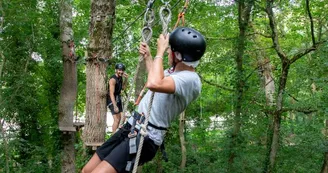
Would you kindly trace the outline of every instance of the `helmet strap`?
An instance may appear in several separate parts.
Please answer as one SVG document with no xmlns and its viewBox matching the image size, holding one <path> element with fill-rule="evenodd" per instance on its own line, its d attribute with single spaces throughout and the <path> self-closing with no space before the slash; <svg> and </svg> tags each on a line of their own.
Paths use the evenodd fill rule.
<svg viewBox="0 0 328 173">
<path fill-rule="evenodd" d="M 179 60 L 176 56 L 174 52 L 172 50 L 172 60 L 173 58 L 172 66 L 169 71 L 169 73 L 173 73 L 175 70 L 177 64 L 183 61 L 181 60 Z"/>
</svg>

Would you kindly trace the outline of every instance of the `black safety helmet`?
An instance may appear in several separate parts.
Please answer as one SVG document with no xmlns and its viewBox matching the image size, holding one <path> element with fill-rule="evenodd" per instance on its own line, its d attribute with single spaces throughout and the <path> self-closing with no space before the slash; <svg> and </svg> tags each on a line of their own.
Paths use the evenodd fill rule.
<svg viewBox="0 0 328 173">
<path fill-rule="evenodd" d="M 122 63 L 118 63 L 115 65 L 115 69 L 119 69 L 125 71 L 125 65 Z"/>
<path fill-rule="evenodd" d="M 191 28 L 185 27 L 180 27 L 178 28 L 177 28 L 170 34 L 169 43 L 173 52 L 178 51 L 182 56 L 182 61 L 189 62 L 197 61 L 198 60 L 204 55 L 206 48 L 206 43 L 205 39 L 202 34 L 195 30 Z"/>
</svg>

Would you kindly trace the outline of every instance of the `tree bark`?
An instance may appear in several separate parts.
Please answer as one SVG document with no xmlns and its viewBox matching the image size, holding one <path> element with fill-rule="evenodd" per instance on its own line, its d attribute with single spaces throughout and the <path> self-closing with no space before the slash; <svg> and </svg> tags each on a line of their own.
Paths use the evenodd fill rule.
<svg viewBox="0 0 328 173">
<path fill-rule="evenodd" d="M 269 106 L 273 106 L 274 104 L 274 99 L 275 87 L 275 83 L 273 77 L 272 68 L 273 70 L 272 64 L 271 64 L 269 59 L 265 57 L 262 68 L 263 72 L 262 74 L 264 79 L 263 81 L 264 83 L 265 94 L 267 103 L 265 103 Z"/>
<path fill-rule="evenodd" d="M 187 156 L 186 154 L 187 150 L 186 152 L 185 139 L 184 135 L 185 119 L 185 111 L 180 114 L 179 129 L 180 142 L 181 148 L 182 158 L 181 160 L 180 169 L 184 170 L 184 169 L 186 165 L 186 156 Z"/>
<path fill-rule="evenodd" d="M 106 85 L 106 75 L 107 61 L 112 58 L 112 46 L 111 42 L 115 18 L 115 0 L 91 0 L 91 18 L 89 30 L 90 38 L 88 48 L 88 55 L 86 69 L 86 117 L 85 128 L 83 132 L 83 139 L 86 144 L 99 143 L 103 143 L 105 139 L 106 117 L 107 108 L 106 107 L 106 96 L 107 92 Z"/>
<path fill-rule="evenodd" d="M 68 129 L 68 131 L 74 131 L 73 122 L 73 114 L 77 93 L 77 72 L 75 55 L 74 50 L 74 44 L 72 24 L 72 0 L 60 0 L 60 37 L 62 44 L 63 73 L 63 82 L 61 88 L 59 104 L 59 128 L 63 131 L 62 136 L 63 151 L 62 156 L 62 162 L 61 172 L 65 172 L 69 173 L 71 172 L 75 172 L 75 150 L 74 148 L 75 136 L 74 132 L 64 132 Z"/>
<path fill-rule="evenodd" d="M 279 80 L 279 85 L 278 92 L 276 100 L 276 110 L 273 114 L 273 121 L 269 134 L 270 134 L 269 139 L 270 137 L 269 141 L 271 142 L 269 149 L 268 155 L 264 171 L 270 173 L 274 171 L 275 167 L 276 158 L 279 147 L 280 129 L 281 119 L 283 104 L 283 95 L 286 85 L 290 63 L 288 59 L 285 54 L 280 47 L 276 23 L 274 16 L 273 10 L 272 9 L 273 5 L 273 1 L 269 0 L 267 0 L 266 12 L 267 12 L 269 20 L 269 24 L 271 29 L 273 46 L 281 60 L 282 66 L 281 74 Z"/>
<path fill-rule="evenodd" d="M 238 137 L 240 133 L 241 124 L 242 104 L 243 100 L 244 84 L 243 59 L 245 47 L 246 43 L 245 42 L 247 29 L 249 24 L 250 13 L 254 2 L 255 1 L 251 0 L 248 3 L 243 0 L 239 0 L 238 3 L 238 17 L 239 29 L 239 33 L 236 52 L 236 59 L 235 57 L 237 71 L 236 78 L 236 91 L 235 95 L 236 98 L 234 108 L 235 115 L 234 120 L 234 125 L 233 130 L 231 136 L 231 140 L 229 148 L 230 151 L 228 163 L 228 172 L 235 172 L 234 164 L 234 160 L 237 154 L 236 149 L 239 142 Z"/>
</svg>

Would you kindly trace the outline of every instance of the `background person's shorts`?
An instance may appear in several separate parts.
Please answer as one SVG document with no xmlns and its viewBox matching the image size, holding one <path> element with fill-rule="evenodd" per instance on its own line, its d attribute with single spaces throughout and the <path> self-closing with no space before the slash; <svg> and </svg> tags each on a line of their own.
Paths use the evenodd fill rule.
<svg viewBox="0 0 328 173">
<path fill-rule="evenodd" d="M 115 112 L 114 109 L 114 107 L 112 103 L 109 104 L 108 107 L 110 110 L 113 116 L 114 115 L 120 113 L 123 111 L 123 107 L 121 101 L 119 102 L 117 102 L 117 106 L 119 110 L 119 112 Z"/>
<path fill-rule="evenodd" d="M 115 168 L 117 172 L 121 173 L 122 172 L 126 172 L 125 169 L 128 161 L 132 160 L 131 155 L 129 155 L 129 138 L 126 137 L 130 131 L 128 130 L 121 129 L 118 131 L 100 147 L 98 148 L 96 152 L 99 157 L 101 160 L 105 160 L 109 163 Z M 139 165 L 141 165 L 153 159 L 154 158 L 159 147 L 147 136 L 147 137 L 144 138 L 144 141 L 141 156 L 140 155 Z"/>
</svg>

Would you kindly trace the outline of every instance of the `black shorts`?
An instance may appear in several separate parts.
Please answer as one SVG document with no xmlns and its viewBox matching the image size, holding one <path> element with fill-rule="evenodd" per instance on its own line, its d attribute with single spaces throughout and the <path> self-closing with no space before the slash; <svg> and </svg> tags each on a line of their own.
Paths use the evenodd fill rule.
<svg viewBox="0 0 328 173">
<path fill-rule="evenodd" d="M 108 108 L 109 108 L 113 116 L 114 115 L 120 113 L 123 111 L 123 107 L 121 101 L 119 102 L 117 102 L 117 106 L 119 110 L 119 112 L 115 112 L 114 109 L 114 107 L 112 103 L 108 104 Z"/>
<path fill-rule="evenodd" d="M 137 154 L 131 155 L 129 153 L 129 138 L 126 136 L 128 135 L 130 131 L 125 129 L 120 128 L 117 132 L 100 147 L 98 148 L 96 152 L 100 159 L 103 160 L 107 161 L 109 163 L 115 168 L 118 173 L 123 173 L 128 172 L 124 170 L 126 169 L 127 161 L 129 161 Z M 139 162 L 139 166 L 153 159 L 154 158 L 159 147 L 160 146 L 156 145 L 148 136 L 144 138 L 144 141 L 143 146 Z"/>
</svg>

